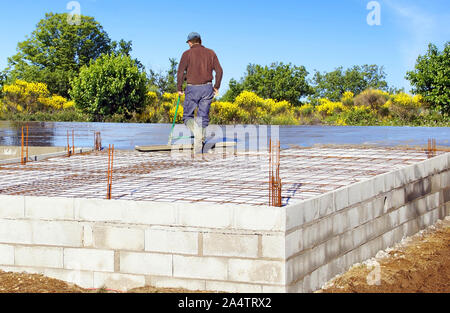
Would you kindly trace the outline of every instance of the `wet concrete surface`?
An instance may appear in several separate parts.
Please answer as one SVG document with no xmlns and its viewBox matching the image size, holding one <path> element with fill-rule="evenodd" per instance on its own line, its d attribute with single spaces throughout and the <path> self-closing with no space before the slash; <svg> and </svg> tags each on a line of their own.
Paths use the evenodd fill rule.
<svg viewBox="0 0 450 313">
<path fill-rule="evenodd" d="M 417 146 L 425 146 L 430 138 L 436 139 L 438 146 L 450 146 L 450 127 L 410 127 L 334 126 L 279 126 L 279 135 L 282 148 L 287 148 L 291 145 L 296 145 L 304 147 L 309 147 L 319 144 L 342 144 L 392 146 L 402 145 Z M 133 150 L 135 146 L 161 145 L 167 143 L 171 128 L 170 124 L 103 123 L 29 122 L 29 146 L 67 146 L 67 131 L 71 134 L 73 129 L 75 133 L 75 146 L 92 147 L 94 144 L 94 132 L 101 132 L 103 147 L 114 143 L 116 149 L 127 150 Z M 233 126 L 229 127 L 221 126 L 222 134 L 216 136 L 215 141 L 222 141 L 223 136 L 228 141 L 237 141 L 240 149 L 249 149 L 249 143 L 258 136 L 269 138 L 271 133 L 275 135 L 277 131 L 277 126 L 255 126 L 251 125 L 240 128 L 248 132 L 246 139 L 233 136 Z M 0 121 L 0 146 L 20 146 L 21 134 L 21 127 L 26 123 Z M 175 133 L 174 137 L 182 135 L 190 135 L 186 127 L 182 125 L 176 125 L 179 132 Z M 173 142 L 177 144 L 187 143 L 186 139 Z M 264 136 L 266 131 L 269 136 Z"/>
</svg>

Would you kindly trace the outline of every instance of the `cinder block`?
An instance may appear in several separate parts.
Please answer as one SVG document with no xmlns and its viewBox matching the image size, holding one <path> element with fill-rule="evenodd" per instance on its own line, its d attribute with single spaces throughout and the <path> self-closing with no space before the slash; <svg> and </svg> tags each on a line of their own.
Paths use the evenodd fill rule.
<svg viewBox="0 0 450 313">
<path fill-rule="evenodd" d="M 228 272 L 227 259 L 223 258 L 211 257 L 203 257 L 189 256 L 173 255 L 173 276 L 180 278 L 210 279 L 227 280 Z"/>
<path fill-rule="evenodd" d="M 173 253 L 192 254 L 197 255 L 199 250 L 198 247 L 198 232 L 191 232 L 180 229 L 175 228 L 171 230 L 147 229 L 145 231 L 145 250 L 148 251 L 160 252 Z"/>
<path fill-rule="evenodd" d="M 437 192 L 436 193 L 428 195 L 426 198 L 426 207 L 428 211 L 432 210 L 437 208 L 442 204 L 440 200 L 440 194 L 441 193 Z M 450 192 L 450 189 L 449 190 Z"/>
<path fill-rule="evenodd" d="M 347 215 L 348 221 L 347 226 L 348 224 L 348 229 L 352 229 L 358 226 L 359 226 L 360 215 L 360 211 L 365 209 L 364 208 L 364 207 L 360 205 L 352 208 L 348 210 L 348 214 Z"/>
<path fill-rule="evenodd" d="M 354 247 L 353 244 L 353 236 L 352 231 L 349 231 L 339 236 L 339 243 L 340 251 L 344 252 L 348 252 L 349 251 Z"/>
<path fill-rule="evenodd" d="M 79 270 L 101 271 L 108 272 L 114 272 L 114 251 L 94 249 L 72 248 L 64 248 L 64 269 Z"/>
<path fill-rule="evenodd" d="M 172 276 L 172 255 L 166 254 L 147 253 L 127 252 L 120 252 L 120 272 L 124 273 L 135 274 L 151 275 L 155 275 Z"/>
<path fill-rule="evenodd" d="M 375 192 L 375 182 L 373 178 L 371 179 L 365 180 L 360 183 L 361 197 L 361 201 L 365 201 L 372 198 L 376 195 L 377 195 Z"/>
<path fill-rule="evenodd" d="M 126 291 L 135 288 L 144 287 L 146 281 L 145 276 L 141 275 L 130 275 L 128 274 L 114 273 L 94 272 L 93 276 L 94 282 L 94 288 L 100 288 L 104 287 L 115 290 Z"/>
<path fill-rule="evenodd" d="M 335 210 L 334 211 L 336 212 L 348 207 L 349 206 L 348 193 L 349 195 L 347 187 L 345 187 L 334 191 L 333 193 L 334 197 Z"/>
<path fill-rule="evenodd" d="M 384 176 L 384 180 L 385 190 L 387 192 L 400 186 L 396 186 L 396 180 L 395 178 L 397 174 L 395 173 L 398 171 L 393 171 L 395 172 L 390 172 L 383 175 L 381 176 Z"/>
<path fill-rule="evenodd" d="M 304 272 L 306 273 L 310 273 L 325 263 L 326 259 L 326 252 L 327 248 L 326 243 L 321 244 L 315 247 L 311 250 L 307 252 L 305 256 L 309 259 L 306 263 L 304 267 Z"/>
<path fill-rule="evenodd" d="M 211 291 L 225 292 L 232 293 L 259 293 L 263 292 L 263 289 L 261 285 L 246 284 L 229 282 L 211 281 L 206 281 L 206 290 Z"/>
<path fill-rule="evenodd" d="M 23 218 L 24 216 L 24 196 L 14 196 L 0 195 L 0 218 L 6 218 L 10 219 L 19 218 Z"/>
<path fill-rule="evenodd" d="M 192 206 L 180 207 L 178 211 L 178 224 L 184 226 L 197 227 L 220 228 L 232 228 L 232 223 L 233 207 L 228 205 L 215 205 L 211 204 L 199 203 L 198 206 Z"/>
<path fill-rule="evenodd" d="M 445 172 L 441 173 L 440 177 L 441 177 L 440 187 L 442 188 L 446 188 L 450 187 L 450 171 L 448 170 Z"/>
<path fill-rule="evenodd" d="M 418 216 L 419 216 L 427 212 L 427 203 L 426 198 L 420 198 L 413 202 L 407 204 L 407 207 L 417 213 L 415 214 Z"/>
<path fill-rule="evenodd" d="M 372 207 L 371 209 L 373 214 L 373 218 L 377 218 L 384 214 L 384 210 L 386 203 L 388 200 L 387 196 L 376 197 L 372 202 L 371 200 Z"/>
<path fill-rule="evenodd" d="M 230 259 L 229 264 L 228 279 L 233 281 L 237 281 L 255 283 L 264 283 L 268 284 L 275 283 L 284 283 L 285 275 L 284 262 L 280 261 L 270 261 L 254 260 L 234 259 Z"/>
<path fill-rule="evenodd" d="M 265 253 L 265 251 L 271 251 L 276 248 L 279 254 L 283 254 L 283 258 L 289 258 L 293 255 L 302 251 L 303 249 L 303 229 L 299 229 L 285 236 L 285 240 L 283 237 L 282 240 L 276 239 L 276 242 L 269 242 L 265 241 L 263 236 L 263 256 L 269 255 L 269 253 Z M 278 236 L 274 238 L 279 238 Z"/>
<path fill-rule="evenodd" d="M 327 261 L 331 261 L 332 260 L 337 256 L 338 256 L 341 251 L 340 248 L 340 240 L 339 236 L 335 236 L 337 237 L 332 238 L 325 243 L 325 257 Z"/>
<path fill-rule="evenodd" d="M 349 228 L 349 218 L 350 210 L 352 209 L 345 209 L 332 216 L 333 222 L 332 221 L 333 230 L 333 234 L 340 234 L 348 230 Z"/>
<path fill-rule="evenodd" d="M 362 182 L 358 182 L 349 186 L 348 187 L 348 196 L 349 206 L 353 205 L 362 201 L 363 199 L 363 188 L 367 185 L 362 183 Z"/>
<path fill-rule="evenodd" d="M 143 251 L 145 243 L 144 242 L 145 237 L 143 229 L 135 228 L 116 227 L 108 226 L 94 226 L 93 231 L 93 241 L 94 247 L 103 249 L 122 250 Z"/>
<path fill-rule="evenodd" d="M 91 271 L 72 270 L 44 268 L 42 274 L 48 277 L 64 281 L 70 283 L 75 284 L 83 288 L 94 288 L 93 277 L 93 272 Z"/>
<path fill-rule="evenodd" d="M 405 196 L 406 202 L 411 202 L 418 198 L 426 195 L 430 193 L 431 191 L 431 185 L 430 180 L 431 179 L 427 178 L 425 179 L 421 179 L 413 183 L 411 183 L 405 186 Z"/>
<path fill-rule="evenodd" d="M 414 208 L 410 205 L 406 205 L 398 209 L 399 215 L 399 225 L 400 225 L 408 221 L 413 218 L 417 217 L 417 211 L 413 209 Z"/>
<path fill-rule="evenodd" d="M 302 202 L 292 205 L 287 206 L 286 209 L 286 230 L 289 230 L 296 227 L 303 225 L 305 221 L 305 217 L 304 217 L 306 205 L 307 201 L 302 201 Z"/>
<path fill-rule="evenodd" d="M 49 245 L 79 247 L 82 243 L 82 226 L 75 222 L 65 222 L 61 221 L 57 222 L 35 221 L 17 220 L 0 220 L 0 242 L 8 243 L 27 244 Z"/>
<path fill-rule="evenodd" d="M 320 211 L 318 198 L 313 198 L 304 203 L 304 224 L 306 224 L 316 220 L 319 218 L 319 213 Z"/>
<path fill-rule="evenodd" d="M 14 265 L 14 246 L 0 244 L 0 264 L 3 265 Z"/>
<path fill-rule="evenodd" d="M 15 246 L 15 265 L 22 266 L 44 267 L 49 268 L 63 268 L 63 248 L 51 247 L 36 247 L 38 246 L 31 247 Z"/>
<path fill-rule="evenodd" d="M 25 244 L 32 244 L 32 223 L 28 221 L 20 220 L 10 220 L 0 219 L 0 242 L 6 243 Z"/>
<path fill-rule="evenodd" d="M 406 185 L 409 181 L 408 177 L 408 173 L 406 169 L 404 167 L 393 172 L 394 178 L 394 188 L 399 188 Z"/>
<path fill-rule="evenodd" d="M 333 213 L 334 211 L 335 206 L 333 194 L 334 193 L 330 192 L 319 196 L 317 200 L 318 201 L 319 211 L 319 218 L 324 217 Z"/>
<path fill-rule="evenodd" d="M 72 247 L 82 247 L 83 231 L 83 225 L 77 222 L 73 222 L 61 221 L 55 222 L 34 221 L 32 224 L 32 240 L 34 244 L 45 245 L 63 246 Z"/>
<path fill-rule="evenodd" d="M 310 248 L 319 243 L 320 243 L 319 238 L 319 225 L 320 224 L 316 223 L 303 228 L 303 232 L 301 240 L 302 240 L 302 244 L 303 250 L 305 250 Z"/>
<path fill-rule="evenodd" d="M 254 258 L 258 257 L 258 235 L 242 235 L 234 234 L 212 233 L 203 233 L 203 254 L 206 256 L 226 256 L 247 257 Z M 263 255 L 264 253 L 264 241 L 267 236 L 263 236 Z M 280 237 L 280 241 L 284 242 L 284 237 Z M 273 249 L 277 249 L 276 245 Z M 274 252 L 272 251 L 266 251 L 267 252 Z M 275 244 L 277 242 L 271 242 Z"/>
<path fill-rule="evenodd" d="M 74 202 L 73 198 L 42 197 L 37 197 L 25 196 L 24 203 L 25 201 L 25 217 L 30 219 L 55 220 L 74 220 L 74 208 L 73 204 Z"/>
<path fill-rule="evenodd" d="M 373 182 L 374 195 L 378 195 L 383 193 L 386 191 L 385 184 L 385 178 L 386 174 L 384 174 L 376 176 L 370 180 L 374 181 Z"/>
<path fill-rule="evenodd" d="M 437 174 L 430 176 L 431 186 L 431 192 L 433 193 L 437 192 L 441 190 L 441 174 Z"/>
<path fill-rule="evenodd" d="M 234 213 L 235 223 L 235 227 L 238 229 L 252 230 L 271 231 L 281 231 L 286 229 L 286 208 L 270 207 L 258 207 L 252 206 L 244 207 L 238 206 L 240 207 L 235 207 Z M 204 218 L 205 222 L 209 219 Z"/>
<path fill-rule="evenodd" d="M 206 290 L 206 280 L 188 279 L 183 279 L 171 277 L 157 276 L 147 276 L 147 285 L 150 285 L 154 287 L 161 288 L 181 288 L 193 291 L 202 291 Z"/>
<path fill-rule="evenodd" d="M 389 207 L 388 209 L 398 208 L 402 206 L 407 202 L 406 199 L 405 189 L 404 188 L 400 188 L 392 191 L 388 194 L 389 202 Z"/>
<path fill-rule="evenodd" d="M 154 225 L 173 225 L 176 221 L 176 205 L 171 203 L 161 203 L 141 201 L 111 200 L 87 199 L 74 199 L 74 203 L 75 219 L 84 221 L 97 222 L 115 222 L 135 224 Z"/>
<path fill-rule="evenodd" d="M 446 203 L 450 201 L 450 187 L 443 189 L 442 192 L 442 204 Z"/>
<path fill-rule="evenodd" d="M 93 247 L 93 230 L 91 225 L 86 224 L 84 225 L 83 226 L 83 239 L 82 246 L 85 247 Z"/>
<path fill-rule="evenodd" d="M 372 202 L 364 202 L 366 203 L 361 203 L 361 204 L 357 206 L 358 210 L 359 219 L 358 221 L 358 225 L 364 224 L 365 223 L 374 218 L 373 212 L 373 208 Z"/>
<path fill-rule="evenodd" d="M 300 255 L 297 255 L 288 260 L 287 261 L 285 266 L 286 270 L 286 284 L 290 284 L 291 282 L 295 281 L 300 278 L 305 274 L 305 268 L 309 268 L 309 264 L 306 263 L 309 261 L 308 257 L 306 253 L 304 253 Z"/>
<path fill-rule="evenodd" d="M 423 163 L 421 162 L 419 163 L 417 163 L 412 166 L 414 175 L 413 173 L 414 180 L 417 180 L 422 179 L 427 176 L 429 175 L 425 173 L 425 167 Z"/>
</svg>

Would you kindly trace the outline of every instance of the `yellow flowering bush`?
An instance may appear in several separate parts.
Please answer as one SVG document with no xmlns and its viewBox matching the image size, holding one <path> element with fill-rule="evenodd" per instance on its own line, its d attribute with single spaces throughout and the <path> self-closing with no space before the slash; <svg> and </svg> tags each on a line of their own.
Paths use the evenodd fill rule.
<svg viewBox="0 0 450 313">
<path fill-rule="evenodd" d="M 350 91 L 346 91 L 343 95 L 341 99 L 342 104 L 344 104 L 346 106 L 350 106 L 354 104 L 354 93 Z"/>
<path fill-rule="evenodd" d="M 410 122 L 416 120 L 420 116 L 422 109 L 422 101 L 423 99 L 419 96 L 412 96 L 408 94 L 402 92 L 392 96 L 386 104 L 389 109 L 390 115 L 392 117 L 403 121 Z"/>
<path fill-rule="evenodd" d="M 58 95 L 51 95 L 45 83 L 28 82 L 21 80 L 16 80 L 13 84 L 5 85 L 3 87 L 4 100 L 3 109 L 4 111 L 13 113 L 22 112 L 32 113 L 50 111 L 51 112 L 74 107 L 74 103 Z"/>
<path fill-rule="evenodd" d="M 309 116 L 313 114 L 315 109 L 313 105 L 309 103 L 307 103 L 298 108 L 297 110 L 301 117 L 302 116 Z"/>
<path fill-rule="evenodd" d="M 327 99 L 319 99 L 319 103 L 320 103 L 316 108 L 317 112 L 325 116 L 328 116 L 336 114 L 342 112 L 346 110 L 346 107 L 341 103 L 343 102 L 333 102 Z"/>
</svg>

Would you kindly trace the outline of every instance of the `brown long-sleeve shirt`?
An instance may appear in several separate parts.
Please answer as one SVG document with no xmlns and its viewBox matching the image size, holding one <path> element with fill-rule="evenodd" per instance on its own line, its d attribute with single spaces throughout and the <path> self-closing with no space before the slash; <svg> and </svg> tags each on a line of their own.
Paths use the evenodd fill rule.
<svg viewBox="0 0 450 313">
<path fill-rule="evenodd" d="M 219 89 L 220 87 L 223 75 L 223 70 L 220 64 L 217 56 L 214 51 L 196 43 L 193 47 L 184 52 L 180 61 L 177 74 L 177 85 L 178 91 L 182 91 L 182 84 L 183 84 L 186 71 L 186 79 L 188 84 L 197 85 L 205 84 L 213 81 L 212 71 L 214 70 L 216 74 L 214 88 Z"/>
</svg>

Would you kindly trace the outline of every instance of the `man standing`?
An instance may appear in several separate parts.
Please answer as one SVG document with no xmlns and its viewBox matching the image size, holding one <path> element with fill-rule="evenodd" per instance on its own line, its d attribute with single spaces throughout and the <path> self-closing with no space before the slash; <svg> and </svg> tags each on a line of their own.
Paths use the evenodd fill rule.
<svg viewBox="0 0 450 313">
<path fill-rule="evenodd" d="M 185 99 L 183 107 L 184 111 L 183 116 L 183 120 L 187 127 L 191 130 L 194 135 L 194 150 L 197 154 L 202 152 L 205 141 L 206 128 L 209 124 L 209 112 L 212 101 L 218 94 L 223 74 L 223 71 L 217 56 L 213 50 L 205 48 L 202 44 L 201 36 L 194 32 L 189 34 L 187 42 L 190 48 L 183 53 L 178 69 L 177 78 L 177 85 L 179 96 L 183 94 L 182 86 L 185 79 L 188 82 L 185 90 Z M 197 119 L 194 119 L 194 110 L 198 107 Z M 212 84 L 214 70 L 216 74 L 214 87 Z"/>
</svg>

